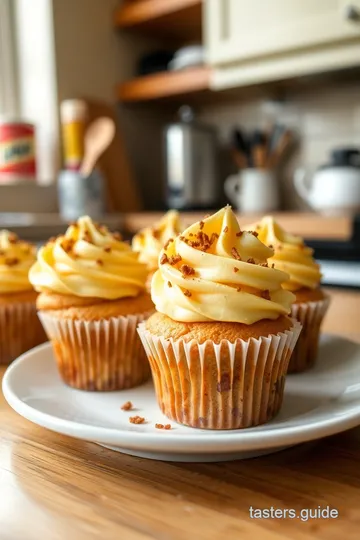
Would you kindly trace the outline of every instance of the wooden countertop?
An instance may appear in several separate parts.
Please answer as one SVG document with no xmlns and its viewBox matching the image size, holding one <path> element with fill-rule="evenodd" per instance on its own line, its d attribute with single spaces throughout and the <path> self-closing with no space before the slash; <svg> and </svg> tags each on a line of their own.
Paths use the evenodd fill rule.
<svg viewBox="0 0 360 540">
<path fill-rule="evenodd" d="M 349 239 L 352 231 L 352 219 L 348 216 L 326 216 L 312 212 L 276 212 L 272 214 L 280 224 L 289 232 L 294 234 L 298 234 L 306 238 L 327 238 L 343 240 Z M 163 216 L 164 212 L 141 212 L 137 213 L 124 213 L 122 225 L 129 234 L 133 234 L 143 227 L 151 226 Z M 207 212 L 181 212 L 181 219 L 186 227 L 193 223 L 202 219 Z M 241 227 L 259 221 L 263 216 L 263 214 L 236 214 Z"/>
<path fill-rule="evenodd" d="M 360 512 L 360 427 L 320 441 L 299 446 L 270 456 L 244 461 L 213 464 L 182 464 L 153 461 L 115 453 L 96 445 L 61 436 L 31 424 L 13 412 L 0 394 L 0 540 L 90 540 L 95 539 L 156 540 L 217 540 L 224 537 L 230 540 L 262 538 L 260 540 L 358 539 Z M 332 290 L 333 302 L 325 322 L 324 330 L 351 336 L 360 342 L 359 310 L 360 292 Z M 297 511 L 319 506 L 338 509 L 339 519 L 321 519 L 305 521 L 286 519 L 253 520 L 249 516 L 249 508 L 293 508 Z"/>
</svg>

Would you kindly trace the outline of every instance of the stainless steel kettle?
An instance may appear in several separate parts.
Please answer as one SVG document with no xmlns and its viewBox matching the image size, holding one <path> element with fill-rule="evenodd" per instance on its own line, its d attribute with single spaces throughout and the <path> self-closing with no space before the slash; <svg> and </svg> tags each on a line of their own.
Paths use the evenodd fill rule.
<svg viewBox="0 0 360 540">
<path fill-rule="evenodd" d="M 221 194 L 218 169 L 218 152 L 217 133 L 214 127 L 196 121 L 192 109 L 187 106 L 182 106 L 179 111 L 179 121 L 166 126 L 164 130 L 164 145 L 166 192 L 166 203 L 169 208 L 188 210 L 212 209 L 218 205 Z"/>
</svg>

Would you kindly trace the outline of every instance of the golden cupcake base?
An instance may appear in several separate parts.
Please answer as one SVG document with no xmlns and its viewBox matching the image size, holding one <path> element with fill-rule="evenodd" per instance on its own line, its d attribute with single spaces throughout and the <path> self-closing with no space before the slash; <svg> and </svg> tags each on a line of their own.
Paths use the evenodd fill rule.
<svg viewBox="0 0 360 540">
<path fill-rule="evenodd" d="M 46 336 L 38 317 L 36 309 L 35 302 L 28 302 L 6 303 L 0 303 L 0 365 L 8 365 L 20 355 L 47 340 Z"/>
<path fill-rule="evenodd" d="M 288 371 L 290 373 L 297 373 L 305 371 L 311 368 L 315 363 L 318 351 L 318 346 L 319 342 L 321 325 L 330 304 L 330 297 L 323 295 L 323 299 L 315 301 L 293 304 L 291 314 L 292 317 L 300 322 L 302 326 L 302 330 L 290 360 Z"/>
<path fill-rule="evenodd" d="M 293 321 L 293 326 L 290 330 L 258 339 L 252 338 L 246 341 L 241 339 L 232 342 L 224 340 L 217 344 L 210 340 L 200 343 L 196 339 L 186 343 L 183 339 L 166 339 L 150 333 L 144 324 L 139 325 L 139 334 L 150 363 L 158 403 L 163 413 L 173 421 L 196 428 L 215 429 L 233 429 L 246 428 L 266 423 L 278 413 L 282 405 L 285 381 L 289 360 L 302 327 L 297 321 Z"/>
<path fill-rule="evenodd" d="M 59 372 L 64 382 L 74 388 L 90 391 L 109 391 L 127 389 L 144 383 L 150 376 L 150 371 L 145 352 L 138 336 L 136 328 L 139 323 L 146 319 L 149 314 L 137 314 L 93 321 L 85 321 L 60 318 L 43 311 L 38 314 L 52 344 Z"/>
</svg>

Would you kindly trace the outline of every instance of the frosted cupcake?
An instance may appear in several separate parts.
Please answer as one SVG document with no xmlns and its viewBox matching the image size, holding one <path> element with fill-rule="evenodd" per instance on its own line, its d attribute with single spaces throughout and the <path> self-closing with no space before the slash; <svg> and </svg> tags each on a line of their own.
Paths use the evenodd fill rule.
<svg viewBox="0 0 360 540">
<path fill-rule="evenodd" d="M 82 217 L 68 228 L 65 235 L 52 240 L 38 251 L 37 261 L 30 270 L 29 279 L 40 294 L 37 301 L 39 315 L 48 336 L 52 343 L 60 374 L 67 385 L 84 390 L 117 390 L 141 384 L 149 377 L 148 363 L 136 331 L 137 324 L 145 319 L 153 308 L 150 296 L 145 291 L 147 267 L 138 261 L 138 255 L 116 234 L 111 234 L 107 228 L 96 224 L 88 217 Z"/>
<path fill-rule="evenodd" d="M 155 273 L 152 282 L 152 296 L 157 312 L 138 328 L 150 362 L 159 406 L 170 419 L 194 427 L 216 429 L 246 428 L 267 422 L 278 412 L 282 404 L 285 379 L 289 360 L 301 328 L 299 323 L 287 317 L 294 297 L 291 292 L 283 290 L 281 286 L 290 276 L 267 265 L 267 258 L 273 255 L 273 251 L 258 240 L 255 235 L 241 231 L 231 207 L 227 207 L 188 228 L 162 251 L 159 270 Z"/>
<path fill-rule="evenodd" d="M 165 214 L 161 220 L 152 227 L 148 227 L 141 230 L 135 235 L 132 242 L 132 246 L 135 251 L 139 252 L 139 260 L 147 265 L 149 273 L 147 283 L 148 289 L 150 290 L 152 276 L 158 268 L 158 263 L 159 255 L 163 247 L 169 240 L 175 238 L 182 230 L 178 211 L 171 210 Z"/>
<path fill-rule="evenodd" d="M 16 234 L 3 229 L 0 233 L 0 364 L 8 364 L 24 352 L 45 341 L 46 337 L 36 312 L 36 300 L 37 294 L 34 290 L 28 278 L 29 269 L 36 259 L 36 253 L 35 246 L 19 239 Z"/>
<path fill-rule="evenodd" d="M 269 260 L 269 264 L 273 264 L 275 268 L 288 273 L 290 278 L 283 284 L 283 288 L 292 291 L 296 297 L 295 302 L 292 307 L 292 316 L 301 322 L 303 329 L 289 364 L 289 372 L 301 372 L 311 367 L 316 360 L 321 324 L 329 305 L 329 299 L 320 286 L 321 274 L 319 266 L 313 258 L 313 250 L 305 245 L 303 239 L 285 232 L 271 216 L 267 216 L 259 223 L 248 227 L 256 231 L 259 239 L 267 245 L 274 248 L 275 254 Z"/>
</svg>

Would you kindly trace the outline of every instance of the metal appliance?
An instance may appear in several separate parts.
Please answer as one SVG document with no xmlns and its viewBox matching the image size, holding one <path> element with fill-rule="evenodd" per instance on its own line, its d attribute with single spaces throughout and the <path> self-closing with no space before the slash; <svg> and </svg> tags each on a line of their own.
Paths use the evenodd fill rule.
<svg viewBox="0 0 360 540">
<path fill-rule="evenodd" d="M 164 132 L 164 143 L 166 190 L 166 202 L 168 207 L 183 210 L 193 210 L 212 209 L 217 207 L 221 194 L 218 167 L 218 148 L 217 133 L 214 127 L 196 121 L 192 109 L 187 106 L 182 106 L 179 111 L 179 120 L 165 127 Z"/>
</svg>

